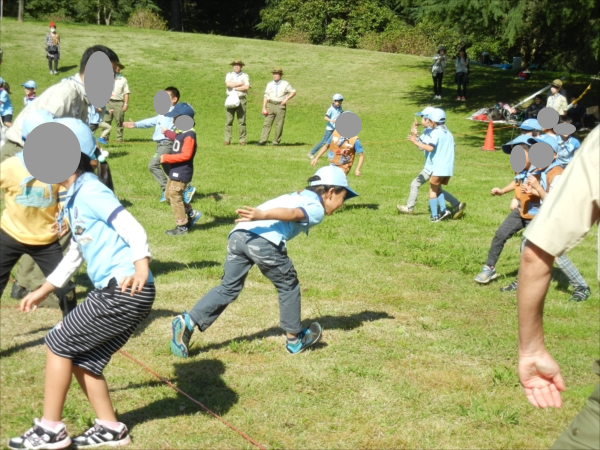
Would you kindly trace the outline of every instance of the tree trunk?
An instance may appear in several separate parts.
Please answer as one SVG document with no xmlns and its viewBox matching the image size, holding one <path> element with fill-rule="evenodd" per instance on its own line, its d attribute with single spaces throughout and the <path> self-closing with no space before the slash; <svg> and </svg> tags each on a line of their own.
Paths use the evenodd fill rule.
<svg viewBox="0 0 600 450">
<path fill-rule="evenodd" d="M 19 0 L 18 9 L 18 22 L 23 22 L 24 20 L 24 0 Z"/>
<path fill-rule="evenodd" d="M 170 26 L 171 30 L 176 31 L 183 31 L 182 17 L 181 4 L 182 0 L 171 0 L 171 22 Z"/>
<path fill-rule="evenodd" d="M 100 25 L 100 21 L 101 9 L 100 0 L 98 0 L 97 17 L 97 25 Z"/>
</svg>

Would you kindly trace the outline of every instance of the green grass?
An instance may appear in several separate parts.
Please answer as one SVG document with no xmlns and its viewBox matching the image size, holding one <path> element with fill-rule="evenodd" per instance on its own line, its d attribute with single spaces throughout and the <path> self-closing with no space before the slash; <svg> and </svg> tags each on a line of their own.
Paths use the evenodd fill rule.
<svg viewBox="0 0 600 450">
<path fill-rule="evenodd" d="M 166 33 L 113 27 L 64 25 L 62 32 L 62 67 L 73 73 L 84 48 L 101 42 L 118 52 L 133 92 L 126 118 L 137 120 L 154 115 L 152 101 L 155 91 L 174 84 L 195 108 L 199 142 L 194 183 L 199 191 L 193 205 L 205 215 L 190 235 L 169 239 L 163 232 L 174 225 L 170 207 L 157 203 L 160 192 L 145 167 L 155 148 L 150 139 L 152 130 L 125 130 L 126 144 L 108 149 L 117 195 L 148 232 L 158 293 L 155 308 L 124 349 L 268 448 L 547 448 L 582 407 L 598 378 L 590 370 L 592 360 L 598 357 L 597 228 L 569 254 L 593 288 L 593 298 L 582 304 L 569 303 L 567 290 L 553 281 L 546 302 L 546 340 L 551 353 L 561 365 L 568 389 L 562 410 L 536 410 L 527 403 L 516 377 L 516 304 L 514 294 L 500 294 L 499 287 L 517 275 L 520 239 L 509 240 L 499 262 L 500 281 L 483 288 L 472 281 L 484 262 L 493 234 L 508 212 L 509 197 L 492 198 L 488 191 L 511 180 L 510 160 L 501 152 L 480 152 L 486 126 L 463 119 L 475 110 L 498 100 L 514 102 L 562 74 L 537 72 L 535 81 L 519 83 L 511 72 L 474 67 L 467 104 L 451 101 L 454 90 L 447 75 L 443 106 L 456 141 L 456 170 L 448 190 L 469 205 L 463 220 L 431 225 L 423 189 L 415 217 L 398 216 L 394 205 L 405 202 L 411 181 L 423 166 L 422 154 L 405 140 L 415 113 L 428 104 L 432 95 L 428 58 L 213 36 Z M 317 320 L 324 326 L 323 342 L 313 350 L 291 358 L 284 350 L 275 289 L 255 268 L 251 272 L 242 295 L 207 332 L 194 334 L 190 359 L 180 361 L 169 353 L 170 319 L 220 282 L 228 233 L 233 225 L 236 207 L 261 203 L 276 196 L 302 188 L 313 171 L 305 154 L 324 134 L 323 115 L 334 92 L 345 95 L 345 108 L 361 116 L 366 159 L 362 179 L 350 174 L 350 185 L 361 194 L 315 229 L 288 244 L 302 284 L 304 323 Z M 120 419 L 132 427 L 133 448 L 248 448 L 251 444 L 118 353 L 105 372 Z M 60 316 L 56 311 L 42 310 L 30 315 L 1 309 L 1 439 L 22 433 L 42 411 L 44 354 L 42 338 Z M 252 83 L 248 111 L 248 139 L 255 143 L 261 131 L 260 101 L 272 65 L 279 64 L 299 94 L 289 104 L 282 148 L 223 146 L 224 78 L 232 58 L 243 58 Z M 14 87 L 13 103 L 20 104 L 20 84 L 31 77 L 43 88 L 59 80 L 47 73 L 42 44 L 46 29 L 43 23 L 2 22 L 3 76 Z M 66 402 L 65 419 L 72 434 L 83 431 L 95 415 L 75 383 Z M 574 76 L 565 87 L 575 93 L 587 84 L 586 78 Z M 496 146 L 510 139 L 511 129 L 496 130 Z M 81 292 L 89 285 L 83 273 L 77 277 Z M 5 292 L 1 306 L 15 305 Z"/>
</svg>

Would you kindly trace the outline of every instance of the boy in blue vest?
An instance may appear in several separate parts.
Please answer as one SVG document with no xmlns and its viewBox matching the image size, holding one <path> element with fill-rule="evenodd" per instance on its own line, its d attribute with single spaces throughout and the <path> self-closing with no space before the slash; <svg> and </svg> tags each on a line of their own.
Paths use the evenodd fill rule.
<svg viewBox="0 0 600 450">
<path fill-rule="evenodd" d="M 312 160 L 317 152 L 321 149 L 322 146 L 328 143 L 335 129 L 335 124 L 336 120 L 343 112 L 342 106 L 343 98 L 342 94 L 335 94 L 333 97 L 333 102 L 326 112 L 324 119 L 327 123 L 325 133 L 321 141 L 309 152 L 308 157 Z"/>
<path fill-rule="evenodd" d="M 160 155 L 160 164 L 168 164 L 169 170 L 169 177 L 165 191 L 166 200 L 171 204 L 176 222 L 176 228 L 166 231 L 167 235 L 175 236 L 187 234 L 189 230 L 201 217 L 201 213 L 192 209 L 184 197 L 186 186 L 191 182 L 193 175 L 193 160 L 195 156 L 197 147 L 195 129 L 182 130 L 178 133 L 162 128 L 165 137 L 174 143 L 171 153 Z M 193 119 L 195 112 L 189 103 L 178 103 L 164 116 L 173 119 L 174 127 L 177 127 L 178 120 L 182 115 Z"/>
<path fill-rule="evenodd" d="M 160 156 L 171 153 L 174 143 L 166 138 L 161 129 L 174 130 L 173 120 L 170 116 L 160 115 L 135 122 L 131 120 L 123 123 L 123 127 L 131 129 L 136 128 L 155 128 L 152 138 L 157 145 L 156 152 L 148 164 L 148 169 L 156 181 L 161 185 L 162 193 L 159 202 L 166 202 L 165 190 L 167 185 L 167 176 L 169 172 L 169 168 L 168 164 L 161 164 Z M 170 86 L 164 90 L 169 94 L 171 101 L 171 106 L 168 112 L 171 112 L 180 99 L 180 91 L 175 87 Z M 184 194 L 184 199 L 186 203 L 190 203 L 196 190 L 193 186 L 187 185 Z"/>
</svg>

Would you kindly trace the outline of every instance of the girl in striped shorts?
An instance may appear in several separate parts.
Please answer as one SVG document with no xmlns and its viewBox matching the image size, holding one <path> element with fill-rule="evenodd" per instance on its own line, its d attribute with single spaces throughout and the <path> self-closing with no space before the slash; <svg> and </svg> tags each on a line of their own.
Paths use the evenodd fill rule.
<svg viewBox="0 0 600 450">
<path fill-rule="evenodd" d="M 77 119 L 66 118 L 55 120 L 70 128 L 78 138 L 81 146 L 81 157 L 77 171 L 61 184 L 68 190 L 64 209 L 58 217 L 59 226 L 65 213 L 68 217 L 73 236 L 69 250 L 60 264 L 41 287 L 24 298 L 21 304 L 22 312 L 33 311 L 48 294 L 65 283 L 85 261 L 88 275 L 95 286 L 84 301 L 46 335 L 47 357 L 43 414 L 42 419 L 34 419 L 33 427 L 21 436 L 10 440 L 9 448 L 54 449 L 68 447 L 72 442 L 78 448 L 105 445 L 125 445 L 131 442 L 126 424 L 118 422 L 111 401 L 107 384 L 102 372 L 112 357 L 129 339 L 138 325 L 149 313 L 155 297 L 154 279 L 149 269 L 150 256 L 145 230 L 122 206 L 115 195 L 94 175 L 91 161 L 97 157 L 95 139 L 86 124 Z M 94 426 L 81 435 L 71 440 L 62 421 L 62 412 L 72 375 L 77 379 L 97 415 Z"/>
</svg>

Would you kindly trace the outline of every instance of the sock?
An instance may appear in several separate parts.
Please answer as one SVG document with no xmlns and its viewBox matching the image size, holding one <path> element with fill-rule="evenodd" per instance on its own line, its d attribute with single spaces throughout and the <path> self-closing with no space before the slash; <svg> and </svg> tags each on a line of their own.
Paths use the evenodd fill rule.
<svg viewBox="0 0 600 450">
<path fill-rule="evenodd" d="M 96 419 L 96 422 L 100 425 L 105 427 L 113 431 L 118 431 L 121 427 L 121 423 L 119 422 L 115 422 L 104 420 Z"/>
<path fill-rule="evenodd" d="M 63 422 L 61 421 L 56 422 L 54 421 L 50 421 L 42 417 L 41 421 L 40 422 L 43 426 L 50 430 L 55 430 L 58 426 L 63 424 Z"/>
<path fill-rule="evenodd" d="M 438 207 L 437 198 L 431 199 L 431 197 L 429 201 L 431 212 L 432 217 L 435 217 L 438 213 Z"/>
<path fill-rule="evenodd" d="M 287 337 L 287 344 L 293 346 L 297 345 L 300 341 L 298 335 L 293 338 Z"/>
<path fill-rule="evenodd" d="M 189 314 L 188 314 L 185 310 L 183 314 L 186 325 L 186 326 L 190 332 L 191 331 L 193 330 L 195 325 L 196 325 L 195 322 Z"/>
<path fill-rule="evenodd" d="M 440 211 L 443 213 L 446 209 L 446 207 L 444 194 L 443 192 L 438 195 L 437 199 Z"/>
</svg>

